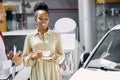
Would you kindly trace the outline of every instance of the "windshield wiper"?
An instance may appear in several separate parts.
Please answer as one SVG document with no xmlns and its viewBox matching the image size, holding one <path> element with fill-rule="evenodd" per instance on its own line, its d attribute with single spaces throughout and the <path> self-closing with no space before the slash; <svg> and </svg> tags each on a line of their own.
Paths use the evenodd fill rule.
<svg viewBox="0 0 120 80">
<path fill-rule="evenodd" d="M 101 66 L 103 67 L 90 66 L 87 67 L 89 68 L 93 68 L 102 70 L 107 71 L 120 71 L 120 69 L 111 68 L 105 67 Z"/>
</svg>

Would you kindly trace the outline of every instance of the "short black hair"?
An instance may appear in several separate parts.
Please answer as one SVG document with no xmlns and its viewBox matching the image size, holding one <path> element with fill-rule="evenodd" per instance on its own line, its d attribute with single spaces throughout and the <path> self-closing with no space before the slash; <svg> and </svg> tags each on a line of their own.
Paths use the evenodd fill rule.
<svg viewBox="0 0 120 80">
<path fill-rule="evenodd" d="M 33 11 L 34 9 L 34 13 L 39 10 L 45 10 L 48 14 L 49 12 L 49 6 L 44 2 L 37 2 L 34 6 Z"/>
</svg>

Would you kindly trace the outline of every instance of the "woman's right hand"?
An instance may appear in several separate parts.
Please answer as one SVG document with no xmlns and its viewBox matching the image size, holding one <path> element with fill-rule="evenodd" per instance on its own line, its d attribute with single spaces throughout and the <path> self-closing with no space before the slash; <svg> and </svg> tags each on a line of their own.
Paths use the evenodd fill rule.
<svg viewBox="0 0 120 80">
<path fill-rule="evenodd" d="M 32 60 L 39 59 L 42 57 L 42 52 L 43 51 L 40 50 L 36 51 L 33 55 L 32 53 L 31 58 Z"/>
</svg>

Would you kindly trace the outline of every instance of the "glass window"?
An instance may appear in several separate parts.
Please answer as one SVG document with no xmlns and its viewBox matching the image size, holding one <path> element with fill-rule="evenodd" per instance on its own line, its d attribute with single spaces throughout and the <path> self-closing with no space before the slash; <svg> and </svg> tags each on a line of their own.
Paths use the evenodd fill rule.
<svg viewBox="0 0 120 80">
<path fill-rule="evenodd" d="M 89 66 L 96 66 L 94 67 L 98 66 L 101 67 L 102 66 L 103 67 L 104 66 L 112 68 L 116 68 L 117 67 L 118 69 L 118 65 L 120 70 L 120 30 L 113 30 L 115 31 L 111 31 L 108 35 L 100 45 L 96 51 L 94 55 L 88 65 Z"/>
</svg>

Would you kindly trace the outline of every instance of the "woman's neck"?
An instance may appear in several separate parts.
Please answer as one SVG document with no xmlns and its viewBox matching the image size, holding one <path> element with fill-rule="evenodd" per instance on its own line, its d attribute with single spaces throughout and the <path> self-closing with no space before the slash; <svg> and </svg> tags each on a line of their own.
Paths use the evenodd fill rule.
<svg viewBox="0 0 120 80">
<path fill-rule="evenodd" d="M 43 34 L 48 31 L 48 28 L 44 29 L 43 28 L 39 28 L 38 31 L 42 33 L 40 34 Z"/>
</svg>

